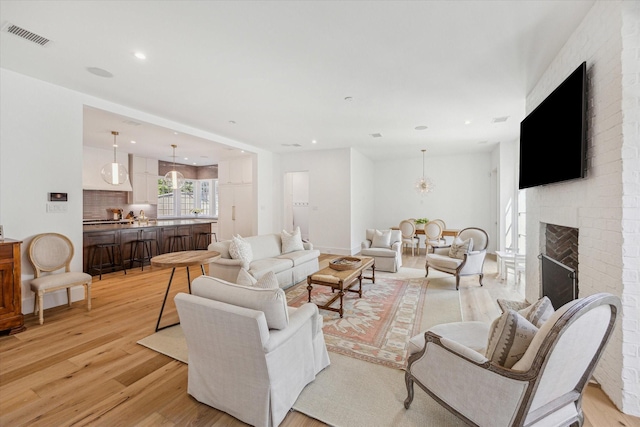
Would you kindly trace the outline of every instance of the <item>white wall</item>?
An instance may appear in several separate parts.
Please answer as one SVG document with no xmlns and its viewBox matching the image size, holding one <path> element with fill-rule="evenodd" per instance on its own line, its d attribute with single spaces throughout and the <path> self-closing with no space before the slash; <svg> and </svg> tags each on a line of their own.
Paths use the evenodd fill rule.
<svg viewBox="0 0 640 427">
<path fill-rule="evenodd" d="M 375 163 L 374 222 L 373 227 L 380 229 L 397 226 L 402 219 L 426 217 L 430 219 L 441 219 L 445 221 L 447 228 L 458 229 L 474 226 L 486 230 L 490 237 L 489 253 L 494 251 L 497 237 L 495 222 L 490 219 L 495 217 L 495 207 L 490 204 L 492 166 L 490 153 L 479 153 L 463 155 L 434 157 L 427 155 L 425 159 L 425 174 L 435 185 L 434 191 L 425 195 L 420 195 L 414 191 L 415 182 L 422 176 L 422 155 L 418 152 L 415 157 L 399 160 L 384 160 Z"/>
<path fill-rule="evenodd" d="M 1 114 L 0 141 L 0 220 L 6 237 L 22 240 L 23 313 L 33 312 L 33 298 L 27 281 L 33 277 L 33 270 L 27 258 L 27 245 L 36 233 L 55 232 L 63 234 L 70 238 L 76 249 L 76 255 L 72 262 L 72 268 L 82 270 L 82 200 L 82 104 L 80 94 L 6 70 L 0 69 Z M 68 202 L 64 202 L 68 211 L 64 213 L 47 213 L 48 192 L 68 192 Z M 61 292 L 45 296 L 45 308 L 66 303 L 66 292 Z M 83 297 L 82 287 L 73 291 L 72 299 L 77 300 Z"/>
<path fill-rule="evenodd" d="M 351 185 L 351 255 L 357 254 L 361 249 L 361 242 L 365 240 L 365 230 L 371 227 L 375 220 L 375 210 L 376 188 L 374 187 L 375 179 L 375 166 L 373 161 L 358 151 L 351 149 L 351 176 L 352 180 Z"/>
<path fill-rule="evenodd" d="M 284 225 L 282 211 L 284 204 L 282 196 L 284 190 L 283 179 L 285 172 L 309 171 L 309 238 L 315 248 L 325 253 L 351 255 L 351 198 L 350 194 L 351 182 L 351 172 L 350 149 L 340 149 L 338 150 L 324 150 L 295 153 L 280 154 L 280 167 L 274 180 L 279 201 L 280 223 L 277 230 L 281 230 Z"/>
<path fill-rule="evenodd" d="M 531 111 L 583 61 L 587 61 L 588 89 L 588 177 L 580 180 L 527 189 L 527 241 L 526 298 L 531 302 L 540 297 L 539 263 L 536 256 L 543 248 L 543 223 L 579 228 L 579 297 L 599 292 L 609 292 L 622 297 L 623 308 L 616 330 L 594 375 L 605 392 L 622 411 L 636 416 L 640 415 L 640 333 L 639 324 L 640 302 L 640 282 L 638 271 L 640 216 L 638 210 L 640 199 L 640 173 L 638 130 L 638 107 L 640 99 L 638 92 L 638 52 L 640 36 L 640 8 L 638 2 L 598 1 L 564 46 L 527 98 L 527 112 Z M 623 47 L 625 57 L 631 62 L 622 67 Z"/>
</svg>

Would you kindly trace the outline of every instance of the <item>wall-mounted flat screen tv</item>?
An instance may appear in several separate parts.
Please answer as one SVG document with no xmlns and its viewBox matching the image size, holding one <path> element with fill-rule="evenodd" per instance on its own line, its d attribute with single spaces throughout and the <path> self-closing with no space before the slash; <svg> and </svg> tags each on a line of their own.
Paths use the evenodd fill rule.
<svg viewBox="0 0 640 427">
<path fill-rule="evenodd" d="M 520 137 L 519 187 L 521 189 L 586 177 L 586 151 L 587 147 L 586 136 L 586 62 L 584 62 L 574 71 L 539 105 L 521 122 Z"/>
</svg>

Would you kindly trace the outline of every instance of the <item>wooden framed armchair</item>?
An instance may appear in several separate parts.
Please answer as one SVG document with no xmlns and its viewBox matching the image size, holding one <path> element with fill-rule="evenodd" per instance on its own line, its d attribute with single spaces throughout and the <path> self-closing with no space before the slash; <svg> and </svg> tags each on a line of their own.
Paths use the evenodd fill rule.
<svg viewBox="0 0 640 427">
<path fill-rule="evenodd" d="M 483 271 L 483 267 L 489 240 L 488 234 L 484 230 L 474 227 L 462 229 L 459 234 L 450 245 L 438 246 L 433 246 L 433 253 L 427 253 L 425 267 L 426 271 L 425 278 L 429 273 L 429 268 L 448 273 L 454 275 L 456 279 L 456 290 L 459 290 L 460 276 L 478 275 L 480 284 L 482 287 Z"/>
<path fill-rule="evenodd" d="M 536 331 L 520 359 L 509 369 L 485 357 L 484 350 L 477 348 L 478 343 L 489 338 L 490 329 L 479 322 L 460 322 L 436 326 L 423 334 L 417 335 L 410 340 L 410 355 L 405 376 L 408 395 L 404 405 L 408 410 L 412 402 L 415 383 L 444 407 L 471 426 L 524 426 L 529 427 L 583 425 L 583 416 L 581 406 L 582 394 L 605 348 L 614 328 L 617 314 L 621 306 L 619 298 L 606 292 L 571 301 L 560 308 Z"/>
</svg>

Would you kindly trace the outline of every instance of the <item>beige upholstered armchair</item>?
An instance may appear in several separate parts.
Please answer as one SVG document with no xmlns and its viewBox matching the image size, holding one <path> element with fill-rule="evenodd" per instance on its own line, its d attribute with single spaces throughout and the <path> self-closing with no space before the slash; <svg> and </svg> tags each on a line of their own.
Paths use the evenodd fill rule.
<svg viewBox="0 0 640 427">
<path fill-rule="evenodd" d="M 192 294 L 178 293 L 175 301 L 188 349 L 188 393 L 197 400 L 227 413 L 252 426 L 269 427 L 279 425 L 295 402 L 303 388 L 315 379 L 316 375 L 330 363 L 322 331 L 323 319 L 315 304 L 307 303 L 298 308 L 288 307 L 284 291 L 278 288 L 270 289 L 237 285 L 208 276 L 200 276 L 191 283 Z"/>
<path fill-rule="evenodd" d="M 470 425 L 495 427 L 506 426 L 557 426 L 582 425 L 583 417 L 581 406 L 582 394 L 611 335 L 620 306 L 620 299 L 610 294 L 600 293 L 569 302 L 554 312 L 537 328 L 528 327 L 533 333 L 531 341 L 517 351 L 522 357 L 509 368 L 503 366 L 478 346 L 484 342 L 491 349 L 491 338 L 505 334 L 504 343 L 512 343 L 520 338 L 513 324 L 507 323 L 501 335 L 480 322 L 460 322 L 436 326 L 410 340 L 410 356 L 405 376 L 408 395 L 404 405 L 408 410 L 412 402 L 415 383 L 443 406 Z M 508 350 L 498 347 L 498 355 Z M 507 317 L 513 317 L 514 310 L 509 310 Z"/>
<path fill-rule="evenodd" d="M 380 271 L 393 272 L 397 272 L 402 265 L 402 234 L 401 230 L 384 230 L 366 229 L 366 240 L 361 243 L 361 255 L 375 258 L 375 269 Z"/>
<path fill-rule="evenodd" d="M 479 275 L 479 282 L 482 287 L 483 271 L 483 267 L 489 240 L 487 233 L 482 229 L 474 227 L 470 227 L 462 230 L 450 245 L 442 246 L 434 246 L 431 254 L 427 253 L 425 268 L 427 277 L 430 268 L 454 275 L 456 279 L 456 290 L 459 290 L 460 276 Z"/>
</svg>

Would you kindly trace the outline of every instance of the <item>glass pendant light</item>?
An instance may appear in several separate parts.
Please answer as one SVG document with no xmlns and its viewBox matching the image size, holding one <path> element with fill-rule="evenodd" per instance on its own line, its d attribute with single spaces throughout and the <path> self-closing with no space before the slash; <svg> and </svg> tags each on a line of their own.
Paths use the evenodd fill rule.
<svg viewBox="0 0 640 427">
<path fill-rule="evenodd" d="M 173 170 L 166 173 L 164 180 L 166 185 L 171 189 L 182 189 L 185 183 L 185 179 L 182 173 L 176 170 L 175 161 L 175 150 L 178 146 L 172 143 L 173 153 Z"/>
<path fill-rule="evenodd" d="M 113 162 L 107 164 L 102 167 L 101 172 L 102 179 L 109 184 L 114 185 L 120 185 L 125 183 L 128 177 L 128 172 L 125 166 L 117 162 L 116 153 L 117 145 L 116 138 L 119 133 L 120 132 L 114 131 L 111 132 L 114 137 L 114 141 L 113 145 L 114 149 L 114 157 Z"/>
<path fill-rule="evenodd" d="M 434 185 L 429 178 L 425 176 L 425 168 L 424 157 L 426 150 L 422 148 L 423 161 L 423 165 L 422 176 L 416 181 L 415 188 L 416 192 L 422 195 L 432 192 L 434 189 Z"/>
</svg>

